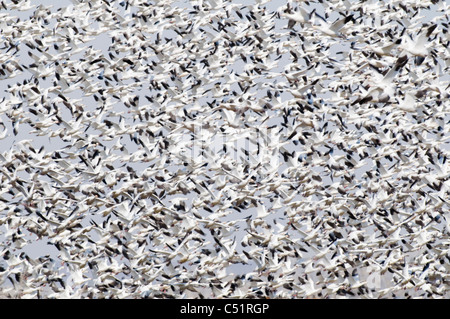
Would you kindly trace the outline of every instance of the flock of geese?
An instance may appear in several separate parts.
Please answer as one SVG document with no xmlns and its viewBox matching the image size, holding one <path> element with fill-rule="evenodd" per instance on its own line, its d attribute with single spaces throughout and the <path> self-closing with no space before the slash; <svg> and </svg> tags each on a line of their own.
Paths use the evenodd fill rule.
<svg viewBox="0 0 450 319">
<path fill-rule="evenodd" d="M 0 296 L 6 298 L 450 298 L 450 170 L 449 161 L 450 83 L 450 7 L 445 0 L 226 1 L 222 0 L 168 1 L 126 0 L 75 0 L 63 7 L 33 5 L 31 1 L 1 0 L 0 13 Z"/>
</svg>

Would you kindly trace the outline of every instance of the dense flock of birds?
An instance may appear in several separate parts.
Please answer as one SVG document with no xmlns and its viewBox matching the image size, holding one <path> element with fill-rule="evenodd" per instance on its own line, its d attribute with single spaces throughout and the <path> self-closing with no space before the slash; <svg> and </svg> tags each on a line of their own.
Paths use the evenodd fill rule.
<svg viewBox="0 0 450 319">
<path fill-rule="evenodd" d="M 450 298 L 450 182 L 449 155 L 450 89 L 449 4 L 445 1 L 412 0 L 254 1 L 198 0 L 194 1 L 74 0 L 63 7 L 33 5 L 31 1 L 0 1 L 0 295 L 7 298 Z"/>
</svg>

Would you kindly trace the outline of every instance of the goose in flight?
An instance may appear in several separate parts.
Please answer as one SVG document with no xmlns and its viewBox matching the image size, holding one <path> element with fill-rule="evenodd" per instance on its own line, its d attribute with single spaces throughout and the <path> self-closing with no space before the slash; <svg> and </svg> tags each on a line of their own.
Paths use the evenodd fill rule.
<svg viewBox="0 0 450 319">
<path fill-rule="evenodd" d="M 289 1 L 281 7 L 267 0 L 254 3 L 214 0 L 189 2 L 159 1 L 154 6 L 141 1 L 73 1 L 68 7 L 42 5 L 43 1 L 15 1 L 0 1 L 0 141 L 0 291 L 3 298 L 448 298 L 449 185 L 449 76 L 450 60 L 448 23 L 449 7 L 444 1 Z"/>
</svg>

